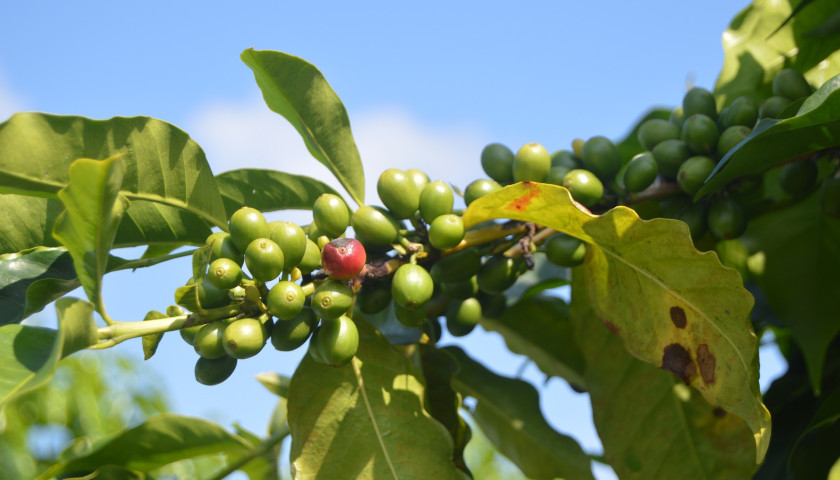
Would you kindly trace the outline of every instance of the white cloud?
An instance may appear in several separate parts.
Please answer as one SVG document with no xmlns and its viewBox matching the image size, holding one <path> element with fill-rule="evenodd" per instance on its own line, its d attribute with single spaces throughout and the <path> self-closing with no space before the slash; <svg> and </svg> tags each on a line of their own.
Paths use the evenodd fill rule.
<svg viewBox="0 0 840 480">
<path fill-rule="evenodd" d="M 487 140 L 478 127 L 467 125 L 430 125 L 424 124 L 402 109 L 391 107 L 351 114 L 351 126 L 365 168 L 367 202 L 377 204 L 376 183 L 379 174 L 387 168 L 418 168 L 424 171 L 433 179 L 441 179 L 455 184 L 462 188 L 470 181 L 483 175 L 480 165 L 480 153 Z M 214 172 L 247 167 L 274 169 L 318 178 L 340 191 L 344 191 L 327 169 L 310 155 L 298 133 L 283 117 L 270 111 L 260 99 L 245 103 L 218 102 L 207 106 L 195 114 L 186 129 L 204 149 Z"/>
</svg>

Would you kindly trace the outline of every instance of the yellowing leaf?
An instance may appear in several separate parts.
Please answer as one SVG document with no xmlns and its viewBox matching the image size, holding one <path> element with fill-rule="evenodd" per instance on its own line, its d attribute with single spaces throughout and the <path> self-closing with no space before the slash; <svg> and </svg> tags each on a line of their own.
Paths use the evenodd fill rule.
<svg viewBox="0 0 840 480">
<path fill-rule="evenodd" d="M 693 247 L 686 224 L 669 219 L 641 220 L 630 208 L 618 207 L 597 218 L 577 208 L 566 189 L 558 186 L 526 182 L 509 186 L 472 203 L 464 216 L 466 224 L 471 225 L 494 218 L 505 218 L 533 222 L 559 230 L 588 242 L 587 253 L 583 268 L 590 302 L 600 318 L 609 328 L 623 338 L 627 349 L 638 358 L 672 372 L 699 391 L 709 403 L 745 420 L 755 436 L 757 463 L 762 461 L 769 441 L 770 415 L 762 402 L 758 384 L 757 340 L 748 321 L 754 298 L 744 288 L 738 271 L 723 267 L 714 253 L 700 253 Z"/>
</svg>

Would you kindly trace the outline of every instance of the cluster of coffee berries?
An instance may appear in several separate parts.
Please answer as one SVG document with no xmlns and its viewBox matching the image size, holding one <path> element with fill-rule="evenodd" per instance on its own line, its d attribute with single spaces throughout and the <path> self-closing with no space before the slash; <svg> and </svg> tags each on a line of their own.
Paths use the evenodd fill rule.
<svg viewBox="0 0 840 480">
<path fill-rule="evenodd" d="M 475 181 L 476 189 L 491 191 L 507 184 L 524 180 L 543 182 L 565 186 L 577 202 L 595 211 L 605 211 L 617 205 L 626 204 L 636 209 L 643 218 L 670 217 L 687 222 L 695 242 L 707 235 L 712 240 L 734 239 L 744 233 L 751 210 L 760 210 L 766 200 L 763 177 L 743 178 L 722 191 L 694 203 L 693 197 L 724 156 L 750 134 L 762 118 L 783 119 L 795 115 L 804 98 L 813 93 L 813 89 L 798 71 L 786 69 L 776 74 L 772 86 L 773 95 L 758 105 L 751 96 L 738 97 L 719 112 L 713 93 L 698 87 L 690 89 L 668 119 L 656 118 L 645 121 L 638 128 L 637 139 L 644 151 L 628 159 L 622 157 L 618 147 L 606 137 L 595 136 L 585 141 L 577 138 L 572 144 L 572 150 L 560 150 L 550 155 L 540 144 L 526 144 L 515 154 L 504 145 L 492 144 L 485 147 L 481 157 L 482 167 L 491 180 Z M 803 198 L 818 187 L 818 156 L 809 156 L 783 165 L 775 178 L 780 190 L 793 199 Z M 824 212 L 833 216 L 840 216 L 840 180 L 829 174 L 822 182 L 820 194 Z"/>
</svg>

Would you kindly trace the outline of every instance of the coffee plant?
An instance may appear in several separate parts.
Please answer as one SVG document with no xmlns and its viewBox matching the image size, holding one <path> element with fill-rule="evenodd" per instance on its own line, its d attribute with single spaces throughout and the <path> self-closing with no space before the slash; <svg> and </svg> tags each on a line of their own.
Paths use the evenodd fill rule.
<svg viewBox="0 0 840 480">
<path fill-rule="evenodd" d="M 186 133 L 163 121 L 146 117 L 95 119 L 21 112 L 0 125 L 0 208 L 7 225 L 0 233 L 0 366 L 0 405 L 47 385 L 62 359 L 82 350 L 100 350 L 140 337 L 145 358 L 151 358 L 164 335 L 179 335 L 195 353 L 195 380 L 204 385 L 220 385 L 263 349 L 307 351 L 291 378 L 264 374 L 259 380 L 280 398 L 279 413 L 267 438 L 188 417 L 161 415 L 94 443 L 78 441 L 38 473 L 39 478 L 153 478 L 172 462 L 214 454 L 226 458 L 212 479 L 241 469 L 251 478 L 277 478 L 278 444 L 290 436 L 290 464 L 294 478 L 472 478 L 463 452 L 471 436 L 463 401 L 472 398 L 469 416 L 499 451 L 531 478 L 592 479 L 591 461 L 607 462 L 621 478 L 840 478 L 840 174 L 840 33 L 837 1 L 805 1 L 796 7 L 759 0 L 736 17 L 724 37 L 725 61 L 716 86 L 689 88 L 674 108 L 648 111 L 624 140 L 566 138 L 569 148 L 551 153 L 539 142 L 512 147 L 492 142 L 473 158 L 478 178 L 466 186 L 428 177 L 420 168 L 378 171 L 377 200 L 364 191 L 364 171 L 343 104 L 319 71 L 304 60 L 281 52 L 249 49 L 241 53 L 270 109 L 285 117 L 300 133 L 310 153 L 336 177 L 344 193 L 310 177 L 254 168 L 212 173 L 200 147 Z M 573 439 L 552 429 L 540 412 L 538 391 L 528 383 L 491 372 L 461 347 L 438 345 L 443 327 L 457 338 L 478 328 L 500 333 L 511 352 L 527 356 L 547 376 L 558 376 L 589 397 L 604 455 L 592 458 Z M 152 267 L 188 255 L 193 261 L 180 286 L 142 319 L 114 319 L 108 313 L 101 288 L 108 272 Z M 789 369 L 762 396 L 758 383 L 758 339 L 778 343 Z M 38 328 L 21 322 L 54 301 L 59 329 Z M 265 213 L 291 209 L 312 210 L 309 225 L 267 220 Z M 117 258 L 110 251 L 127 246 L 146 246 L 140 258 Z M 64 296 L 81 286 L 86 300 Z"/>
</svg>

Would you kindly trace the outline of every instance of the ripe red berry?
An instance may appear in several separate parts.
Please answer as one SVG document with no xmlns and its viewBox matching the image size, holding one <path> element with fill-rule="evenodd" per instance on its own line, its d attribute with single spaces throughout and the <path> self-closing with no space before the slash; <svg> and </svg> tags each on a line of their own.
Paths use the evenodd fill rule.
<svg viewBox="0 0 840 480">
<path fill-rule="evenodd" d="M 322 264 L 327 274 L 336 279 L 341 280 L 347 280 L 354 277 L 360 273 L 366 261 L 366 253 L 362 244 L 357 240 L 353 238 L 340 238 L 327 243 L 322 250 Z"/>
</svg>

